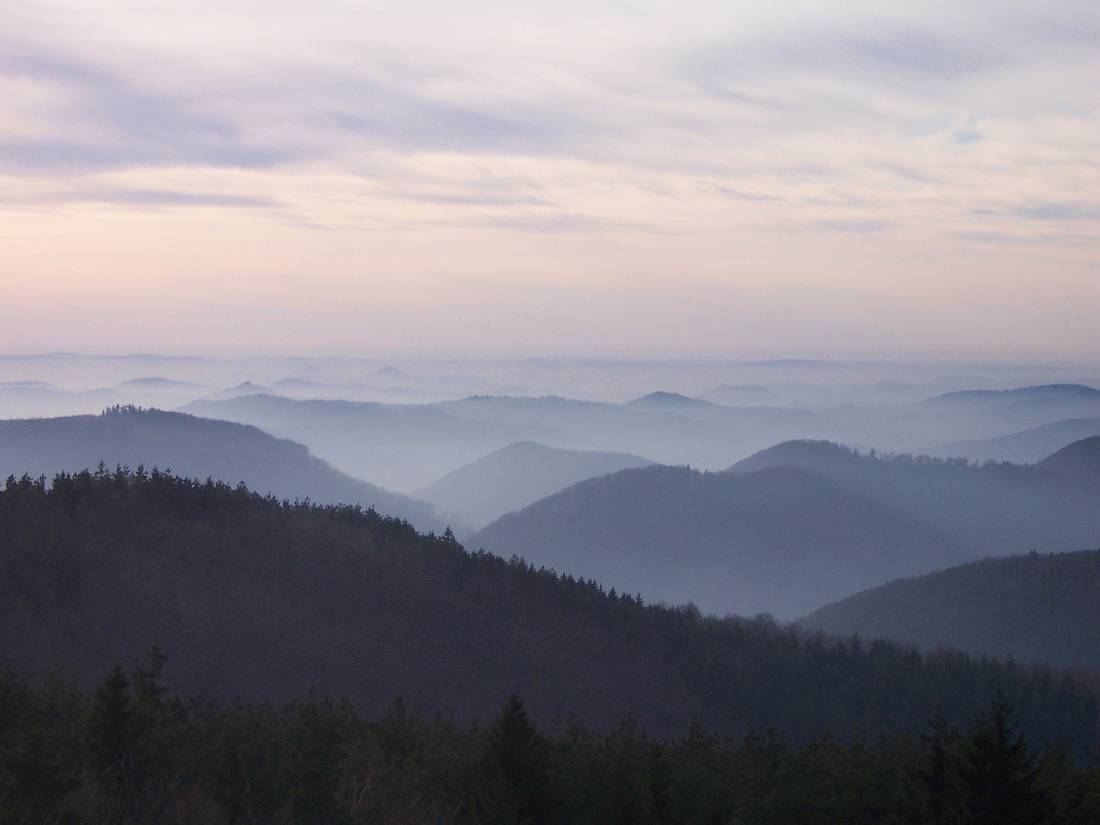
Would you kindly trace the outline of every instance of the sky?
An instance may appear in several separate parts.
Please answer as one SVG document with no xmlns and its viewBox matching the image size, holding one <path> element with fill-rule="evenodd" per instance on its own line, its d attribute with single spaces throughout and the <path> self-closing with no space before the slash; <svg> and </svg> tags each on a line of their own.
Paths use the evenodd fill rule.
<svg viewBox="0 0 1100 825">
<path fill-rule="evenodd" d="M 0 0 L 0 351 L 619 353 L 705 352 L 802 356 L 1100 356 L 1100 5 L 1093 0 L 874 2 L 427 2 L 45 1 Z"/>
</svg>

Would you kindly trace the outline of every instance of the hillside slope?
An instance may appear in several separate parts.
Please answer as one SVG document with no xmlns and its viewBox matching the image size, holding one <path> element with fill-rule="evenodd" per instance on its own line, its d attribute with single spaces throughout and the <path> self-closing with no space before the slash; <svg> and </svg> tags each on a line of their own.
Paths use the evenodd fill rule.
<svg viewBox="0 0 1100 825">
<path fill-rule="evenodd" d="M 301 401 L 261 394 L 250 394 L 231 399 L 195 401 L 182 409 L 186 412 L 256 426 L 277 436 L 295 439 L 340 469 L 360 478 L 403 492 L 413 491 L 439 478 L 443 474 L 518 440 L 551 442 L 561 434 L 537 424 L 489 423 L 458 418 L 439 408 L 425 405 L 404 405 L 324 400 Z"/>
<path fill-rule="evenodd" d="M 574 716 L 582 723 L 605 728 L 629 717 L 659 735 L 682 735 L 693 718 L 721 732 L 734 734 L 769 725 L 800 741 L 829 729 L 839 735 L 922 730 L 934 709 L 965 723 L 999 690 L 1021 713 L 1035 743 L 1062 737 L 1079 753 L 1095 740 L 1096 702 L 1066 680 L 949 655 L 924 658 L 886 644 L 867 647 L 808 639 L 764 621 L 706 620 L 693 611 L 661 609 L 605 594 L 593 586 L 462 550 L 453 540 L 422 538 L 405 524 L 353 509 L 284 506 L 223 485 L 193 483 L 162 475 L 103 474 L 56 478 L 50 488 L 30 481 L 10 485 L 0 494 L 0 665 L 39 678 L 58 670 L 94 685 L 115 662 L 130 662 L 156 644 L 173 660 L 174 688 L 182 693 L 202 692 L 213 698 L 286 699 L 315 687 L 323 695 L 344 694 L 368 714 L 379 715 L 399 695 L 414 709 L 453 714 L 455 719 L 491 718 L 508 693 L 519 692 L 542 722 Z"/>
<path fill-rule="evenodd" d="M 74 472 L 100 464 L 167 468 L 180 475 L 204 479 L 209 477 L 232 484 L 243 482 L 256 491 L 291 499 L 308 499 L 320 503 L 358 504 L 411 521 L 419 529 L 441 531 L 446 526 L 431 505 L 351 478 L 311 455 L 303 445 L 271 436 L 254 427 L 177 413 L 122 407 L 94 416 L 0 421 L 0 476 L 51 476 L 60 471 Z"/>
<path fill-rule="evenodd" d="M 936 531 L 889 507 L 874 502 L 812 472 L 794 468 L 777 468 L 749 474 L 700 473 L 687 468 L 655 466 L 592 479 L 501 518 L 470 538 L 470 543 L 507 557 L 514 553 L 534 563 L 570 571 L 671 603 L 691 601 L 713 612 L 749 614 L 764 612 L 791 618 L 849 593 L 903 575 L 956 563 L 964 554 Z"/>
<path fill-rule="evenodd" d="M 945 534 L 968 554 L 956 561 L 972 560 L 989 555 L 1007 555 L 1036 549 L 1071 550 L 1100 545 L 1100 511 L 1094 491 L 1080 480 L 1080 466 L 1072 473 L 1053 464 L 974 466 L 963 460 L 933 459 L 921 456 L 877 456 L 858 452 L 831 442 L 795 441 L 777 445 L 736 464 L 730 471 L 736 474 L 772 467 L 798 467 L 811 470 L 875 501 L 901 511 Z"/>
<path fill-rule="evenodd" d="M 416 497 L 431 502 L 440 512 L 457 516 L 463 523 L 480 527 L 504 514 L 521 508 L 583 480 L 629 468 L 645 466 L 651 463 L 647 459 L 627 454 L 556 449 L 534 442 L 517 442 L 458 469 L 415 493 Z"/>
<path fill-rule="evenodd" d="M 1039 461 L 1073 442 L 1100 434 L 1100 417 L 1063 420 L 992 438 L 950 443 L 927 450 L 928 454 L 943 457 L 960 457 L 980 462 L 991 461 L 1031 464 Z"/>
<path fill-rule="evenodd" d="M 808 628 L 847 635 L 856 633 L 868 638 L 887 638 L 920 644 L 925 647 L 950 646 L 974 654 L 1016 658 L 1021 661 L 1100 670 L 1100 550 L 1055 554 L 1033 553 L 1005 558 L 987 559 L 922 576 L 892 582 L 847 598 L 814 612 L 801 623 Z"/>
</svg>

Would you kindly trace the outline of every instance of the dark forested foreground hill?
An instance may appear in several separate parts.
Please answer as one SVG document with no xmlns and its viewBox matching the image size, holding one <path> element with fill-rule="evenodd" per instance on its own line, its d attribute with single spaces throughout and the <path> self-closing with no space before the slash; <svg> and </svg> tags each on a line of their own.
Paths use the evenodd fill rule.
<svg viewBox="0 0 1100 825">
<path fill-rule="evenodd" d="M 750 473 L 764 468 L 795 467 L 810 470 L 876 502 L 896 509 L 923 523 L 934 527 L 966 552 L 955 561 L 969 561 L 989 555 L 1007 555 L 1037 549 L 1054 551 L 1073 550 L 1100 545 L 1100 486 L 1100 440 L 1087 439 L 1069 446 L 1037 465 L 990 464 L 977 466 L 964 460 L 937 459 L 920 456 L 876 456 L 824 441 L 795 441 L 779 444 L 734 465 L 732 473 Z"/>
<path fill-rule="evenodd" d="M 811 471 L 795 468 L 774 468 L 747 474 L 703 473 L 681 467 L 654 466 L 591 479 L 498 520 L 473 536 L 469 543 L 506 556 L 514 552 L 534 563 L 576 573 L 674 604 L 692 601 L 710 612 L 748 614 L 766 612 L 792 619 L 839 597 L 891 579 L 952 564 L 967 555 L 936 530 L 892 507 L 875 502 Z"/>
<path fill-rule="evenodd" d="M 1100 670 L 1100 550 L 1089 550 L 1070 553 L 1050 554 L 1031 553 L 1020 556 L 979 561 L 932 574 L 893 582 L 855 595 L 816 611 L 802 622 L 806 627 L 842 634 L 856 633 L 869 638 L 887 638 L 920 644 L 925 647 L 949 646 L 976 654 L 1015 658 L 1020 661 Z"/>
<path fill-rule="evenodd" d="M 489 720 L 509 692 L 524 695 L 538 721 L 569 718 L 601 729 L 630 717 L 656 735 L 683 735 L 693 717 L 718 733 L 736 734 L 769 725 L 800 742 L 829 729 L 838 737 L 919 730 L 936 710 L 961 724 L 999 692 L 1021 713 L 1024 728 L 1037 744 L 1061 737 L 1079 754 L 1096 741 L 1096 701 L 1066 677 L 979 662 L 951 652 L 926 657 L 888 644 L 832 643 L 763 621 L 707 619 L 692 610 L 643 606 L 636 600 L 483 554 L 468 554 L 450 538 L 424 538 L 405 524 L 353 509 L 287 506 L 215 483 L 198 484 L 167 475 L 103 474 L 56 478 L 50 488 L 30 481 L 16 482 L 0 493 L 0 664 L 39 679 L 52 672 L 75 674 L 82 685 L 98 682 L 114 662 L 129 662 L 155 644 L 169 652 L 175 689 L 220 698 L 287 699 L 315 687 L 325 695 L 346 695 L 363 711 L 377 715 L 399 695 L 413 708 Z"/>
<path fill-rule="evenodd" d="M 442 512 L 456 515 L 463 523 L 480 527 L 504 514 L 523 507 L 581 481 L 621 470 L 651 464 L 647 459 L 628 454 L 557 449 L 534 442 L 518 442 L 481 458 L 452 472 L 416 493 L 417 497 L 430 502 Z"/>
<path fill-rule="evenodd" d="M 59 472 L 75 472 L 99 464 L 168 469 L 178 475 L 202 479 L 213 478 L 231 484 L 243 482 L 253 490 L 282 498 L 305 499 L 320 503 L 356 504 L 411 521 L 419 530 L 442 532 L 446 525 L 431 505 L 344 475 L 310 453 L 302 444 L 273 437 L 254 427 L 171 412 L 117 406 L 102 414 L 46 419 L 0 420 L 0 479 L 9 475 L 51 476 Z"/>
<path fill-rule="evenodd" d="M 16 824 L 65 823 L 186 825 L 421 825 L 699 825 L 703 823 L 752 825 L 1093 825 L 1100 820 L 1100 771 L 1094 761 L 1076 761 L 1057 745 L 1038 750 L 1019 732 L 1011 707 L 999 701 L 962 729 L 931 723 L 926 734 L 840 741 L 826 735 L 799 746 L 774 732 L 762 731 L 737 739 L 719 736 L 697 724 L 675 739 L 656 739 L 629 721 L 598 733 L 566 721 L 542 729 L 532 722 L 520 697 L 508 697 L 491 725 L 454 723 L 440 717 L 427 721 L 397 702 L 384 714 L 366 718 L 346 703 L 304 696 L 284 706 L 190 702 L 170 693 L 172 667 L 156 649 L 130 671 L 113 669 L 94 692 L 73 690 L 64 684 L 34 689 L 0 672 L 0 821 Z"/>
</svg>

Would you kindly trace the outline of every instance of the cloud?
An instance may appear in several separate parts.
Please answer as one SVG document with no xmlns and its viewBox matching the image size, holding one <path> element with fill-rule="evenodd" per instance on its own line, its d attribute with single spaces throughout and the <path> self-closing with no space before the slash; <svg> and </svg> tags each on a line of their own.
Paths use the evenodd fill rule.
<svg viewBox="0 0 1100 825">
<path fill-rule="evenodd" d="M 845 233 L 866 234 L 883 232 L 894 227 L 894 223 L 885 220 L 871 219 L 823 219 L 814 222 L 814 225 L 821 229 L 832 232 Z"/>
</svg>

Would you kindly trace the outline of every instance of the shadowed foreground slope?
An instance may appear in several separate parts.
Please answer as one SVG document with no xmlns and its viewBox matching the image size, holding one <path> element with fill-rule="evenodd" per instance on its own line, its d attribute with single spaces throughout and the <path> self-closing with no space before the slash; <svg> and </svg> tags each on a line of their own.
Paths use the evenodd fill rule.
<svg viewBox="0 0 1100 825">
<path fill-rule="evenodd" d="M 226 697 L 286 699 L 316 686 L 323 694 L 345 694 L 367 713 L 377 714 L 400 695 L 414 708 L 488 719 L 511 691 L 526 696 L 537 720 L 575 715 L 580 722 L 603 728 L 629 717 L 659 735 L 681 735 L 693 718 L 727 734 L 771 725 L 799 740 L 828 729 L 845 738 L 857 731 L 919 731 L 938 707 L 950 719 L 966 721 L 1000 689 L 1018 710 L 1037 742 L 1060 736 L 1081 750 L 1096 732 L 1096 703 L 1068 681 L 1046 674 L 979 663 L 954 654 L 926 658 L 890 645 L 828 644 L 761 621 L 703 619 L 696 611 L 647 607 L 592 586 L 464 550 L 452 540 L 421 537 L 405 524 L 353 509 L 286 506 L 220 485 L 193 483 L 158 474 L 145 478 L 120 473 L 57 478 L 50 489 L 29 481 L 12 484 L 0 495 L 0 665 L 39 677 L 55 669 L 76 674 L 84 685 L 99 680 L 114 662 L 130 662 L 156 643 L 170 653 L 176 690 Z"/>
</svg>

